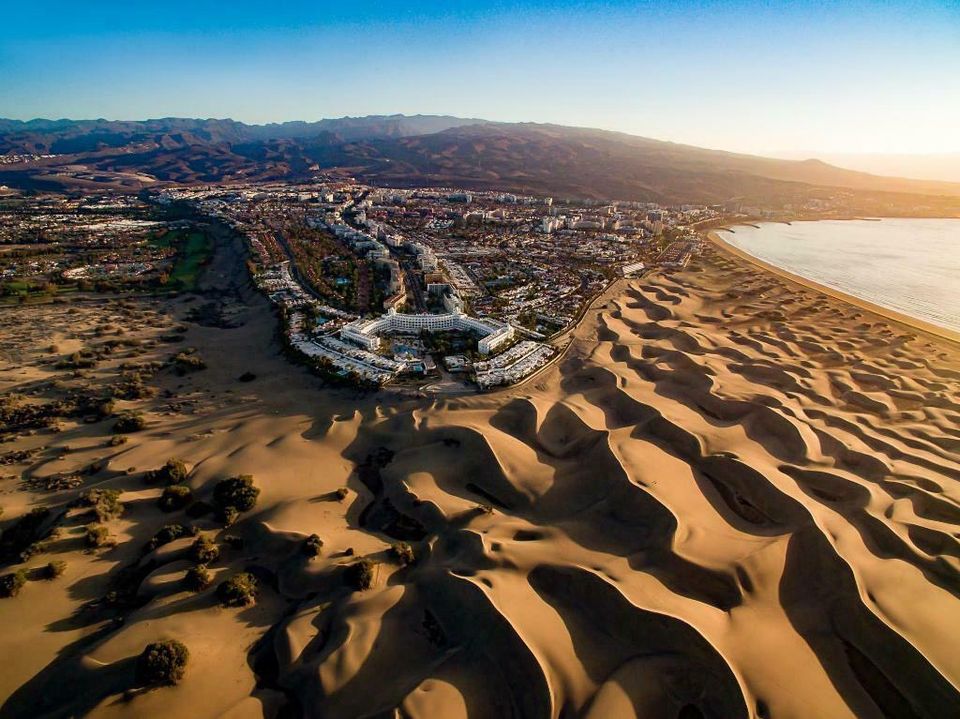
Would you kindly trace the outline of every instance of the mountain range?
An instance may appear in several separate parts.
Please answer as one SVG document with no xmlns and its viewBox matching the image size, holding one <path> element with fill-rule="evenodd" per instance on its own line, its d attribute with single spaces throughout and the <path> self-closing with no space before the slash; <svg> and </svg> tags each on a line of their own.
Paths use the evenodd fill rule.
<svg viewBox="0 0 960 719">
<path fill-rule="evenodd" d="M 0 156 L 8 156 L 0 168 L 0 183 L 23 189 L 53 190 L 95 188 L 134 190 L 165 183 L 235 182 L 307 179 L 319 171 L 353 177 L 368 183 L 392 186 L 453 186 L 474 189 L 495 189 L 573 197 L 680 203 L 714 203 L 735 199 L 760 202 L 793 200 L 839 190 L 867 193 L 892 193 L 944 198 L 960 198 L 960 183 L 891 178 L 842 169 L 817 160 L 783 160 L 706 149 L 603 130 L 531 123 L 504 123 L 447 116 L 395 115 L 253 125 L 227 119 L 166 118 L 140 121 L 82 120 L 0 120 Z M 33 156 L 25 161 L 9 162 L 16 155 Z"/>
</svg>

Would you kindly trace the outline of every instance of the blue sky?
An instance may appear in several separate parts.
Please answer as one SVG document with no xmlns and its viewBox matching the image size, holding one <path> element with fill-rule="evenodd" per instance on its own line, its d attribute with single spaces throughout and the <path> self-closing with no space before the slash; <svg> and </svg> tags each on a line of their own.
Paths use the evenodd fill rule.
<svg viewBox="0 0 960 719">
<path fill-rule="evenodd" d="M 80 2 L 9 3 L 0 36 L 0 116 L 135 119 L 164 116 L 227 117 L 253 122 L 389 113 L 440 113 L 497 120 L 549 122 L 598 127 L 710 147 L 753 152 L 960 152 L 960 2 L 953 0 L 905 2 L 571 2 L 366 2 L 179 2 L 148 3 L 88 0 Z"/>
</svg>

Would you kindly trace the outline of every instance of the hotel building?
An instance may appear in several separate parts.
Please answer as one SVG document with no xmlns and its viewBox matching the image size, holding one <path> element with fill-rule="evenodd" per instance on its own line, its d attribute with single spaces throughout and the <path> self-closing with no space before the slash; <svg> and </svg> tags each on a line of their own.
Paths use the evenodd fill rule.
<svg viewBox="0 0 960 719">
<path fill-rule="evenodd" d="M 356 320 L 344 326 L 341 331 L 341 337 L 369 350 L 377 349 L 380 345 L 379 334 L 418 334 L 422 331 L 433 332 L 447 332 L 457 330 L 479 333 L 478 350 L 481 354 L 489 354 L 511 340 L 514 335 L 514 329 L 512 325 L 491 319 L 472 317 L 457 309 L 444 314 L 400 314 L 392 308 L 378 318 Z"/>
</svg>

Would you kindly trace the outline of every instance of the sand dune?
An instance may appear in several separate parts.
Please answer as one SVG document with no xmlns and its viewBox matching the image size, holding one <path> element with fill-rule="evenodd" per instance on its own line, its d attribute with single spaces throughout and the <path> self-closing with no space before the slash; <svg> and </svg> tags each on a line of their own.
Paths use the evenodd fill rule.
<svg viewBox="0 0 960 719">
<path fill-rule="evenodd" d="M 4 469 L 42 478 L 106 457 L 109 465 L 73 489 L 39 493 L 5 479 L 2 501 L 7 524 L 32 504 L 63 505 L 89 485 L 121 488 L 128 511 L 111 524 L 118 546 L 84 554 L 69 526 L 49 551 L 70 563 L 62 580 L 29 583 L 17 598 L 2 600 L 0 650 L 13 660 L 0 681 L 1 716 L 402 717 L 953 717 L 960 709 L 960 354 L 952 343 L 880 319 L 711 250 L 686 271 L 618 284 L 589 311 L 562 360 L 528 384 L 502 393 L 423 401 L 328 390 L 278 356 L 269 311 L 234 279 L 224 288 L 247 304 L 245 326 L 230 331 L 190 324 L 186 340 L 203 354 L 211 369 L 183 378 L 161 372 L 152 379 L 162 394 L 137 404 L 149 414 L 148 429 L 107 453 L 105 424 L 68 423 L 60 433 L 23 436 L 15 447 L 46 446 L 34 459 Z M 142 484 L 141 475 L 175 455 L 192 469 L 188 484 L 202 498 L 222 476 L 251 473 L 262 491 L 258 505 L 231 528 L 154 507 L 159 489 Z M 188 520 L 223 546 L 222 558 L 211 566 L 218 580 L 247 569 L 262 579 L 258 604 L 241 610 L 217 607 L 211 589 L 195 595 L 182 589 L 190 538 L 141 556 L 140 547 L 160 526 Z M 149 640 L 178 637 L 193 653 L 188 673 L 178 687 L 130 693 L 133 658 Z M 41 361 L 41 338 L 24 335 L 10 342 L 2 387 L 22 391 L 51 376 Z M 87 613 L 121 567 L 140 567 L 135 606 L 111 612 Z M 346 567 L 365 555 L 375 561 L 372 588 L 354 592 L 344 582 Z M 387 550 L 397 540 L 411 543 L 417 561 L 404 567 Z M 299 547 L 314 532 L 325 541 L 319 558 L 305 558 Z M 165 388 L 191 411 L 164 412 Z M 161 311 L 179 320 L 189 306 L 175 303 Z M 246 370 L 258 375 L 249 385 L 234 382 Z M 238 259 L 222 248 L 224 266 Z"/>
</svg>

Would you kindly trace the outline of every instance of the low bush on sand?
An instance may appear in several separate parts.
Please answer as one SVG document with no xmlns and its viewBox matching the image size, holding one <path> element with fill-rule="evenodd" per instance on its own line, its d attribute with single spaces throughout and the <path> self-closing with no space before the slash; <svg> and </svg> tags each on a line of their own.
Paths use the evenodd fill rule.
<svg viewBox="0 0 960 719">
<path fill-rule="evenodd" d="M 0 533 L 0 561 L 8 562 L 13 561 L 23 561 L 41 550 L 41 541 L 49 535 L 51 529 L 49 520 L 51 516 L 51 509 L 44 507 L 37 507 L 21 517 Z"/>
<path fill-rule="evenodd" d="M 112 546 L 116 543 L 115 538 L 111 536 L 106 526 L 99 524 L 92 524 L 87 526 L 85 533 L 85 541 L 88 547 L 97 548 Z"/>
<path fill-rule="evenodd" d="M 145 482 L 153 484 L 164 484 L 169 485 L 178 484 L 186 480 L 188 475 L 188 471 L 185 463 L 179 459 L 172 458 L 167 460 L 163 466 L 157 469 L 147 472 L 145 476 Z"/>
<path fill-rule="evenodd" d="M 148 541 L 144 548 L 145 553 L 153 551 L 180 538 L 190 534 L 189 530 L 182 525 L 178 524 L 171 524 L 163 527 Z"/>
<path fill-rule="evenodd" d="M 405 542 L 397 542 L 391 546 L 390 553 L 395 560 L 403 566 L 407 566 L 411 564 L 415 561 L 415 555 L 412 546 Z"/>
<path fill-rule="evenodd" d="M 178 375 L 183 375 L 189 372 L 193 372 L 205 369 L 207 366 L 203 359 L 193 349 L 189 349 L 177 354 L 172 360 L 175 370 Z"/>
<path fill-rule="evenodd" d="M 323 546 L 323 541 L 317 534 L 311 534 L 304 542 L 302 549 L 303 554 L 309 557 L 315 557 L 320 554 Z"/>
<path fill-rule="evenodd" d="M 9 598 L 17 596 L 27 580 L 26 572 L 22 569 L 17 571 L 0 576 L 0 598 Z"/>
<path fill-rule="evenodd" d="M 199 536 L 191 547 L 191 558 L 199 564 L 209 564 L 215 562 L 220 556 L 220 550 L 216 543 L 208 537 L 204 536 Z"/>
<path fill-rule="evenodd" d="M 91 507 L 99 522 L 104 522 L 122 515 L 124 508 L 119 499 L 121 494 L 120 490 L 95 488 L 86 491 L 81 495 L 78 501 L 79 506 Z"/>
<path fill-rule="evenodd" d="M 120 434 L 124 434 L 141 431 L 146 427 L 146 422 L 142 414 L 134 412 L 130 412 L 122 415 L 118 418 L 113 427 L 114 433 Z"/>
<path fill-rule="evenodd" d="M 205 565 L 202 564 L 194 566 L 187 570 L 184 580 L 186 587 L 192 591 L 197 592 L 203 591 L 210 587 L 213 581 L 213 575 Z"/>
<path fill-rule="evenodd" d="M 224 607 L 243 607 L 254 603 L 256 599 L 257 582 L 255 577 L 248 573 L 240 573 L 221 583 L 217 588 L 217 598 Z"/>
<path fill-rule="evenodd" d="M 114 401 L 108 399 L 99 404 L 96 408 L 95 416 L 99 419 L 105 419 L 110 417 L 115 413 L 116 406 Z"/>
<path fill-rule="evenodd" d="M 219 517 L 222 522 L 224 527 L 230 527 L 236 522 L 239 517 L 239 513 L 235 507 L 229 506 L 221 509 L 219 512 Z"/>
<path fill-rule="evenodd" d="M 192 492 L 190 488 L 184 485 L 172 485 L 164 488 L 161 496 L 158 501 L 158 505 L 163 511 L 168 512 L 176 511 L 185 507 L 192 501 Z"/>
<path fill-rule="evenodd" d="M 371 559 L 363 558 L 347 567 L 344 576 L 347 585 L 356 590 L 361 591 L 369 589 L 372 585 L 374 564 Z"/>
<path fill-rule="evenodd" d="M 242 475 L 219 481 L 215 487 L 213 497 L 216 504 L 221 510 L 232 506 L 239 512 L 246 512 L 253 508 L 257 501 L 260 491 L 253 483 L 253 475 Z"/>
<path fill-rule="evenodd" d="M 177 684 L 183 677 L 189 660 L 189 652 L 186 646 L 175 640 L 165 640 L 148 644 L 137 659 L 136 670 L 136 681 L 141 686 L 157 686 Z"/>
</svg>

